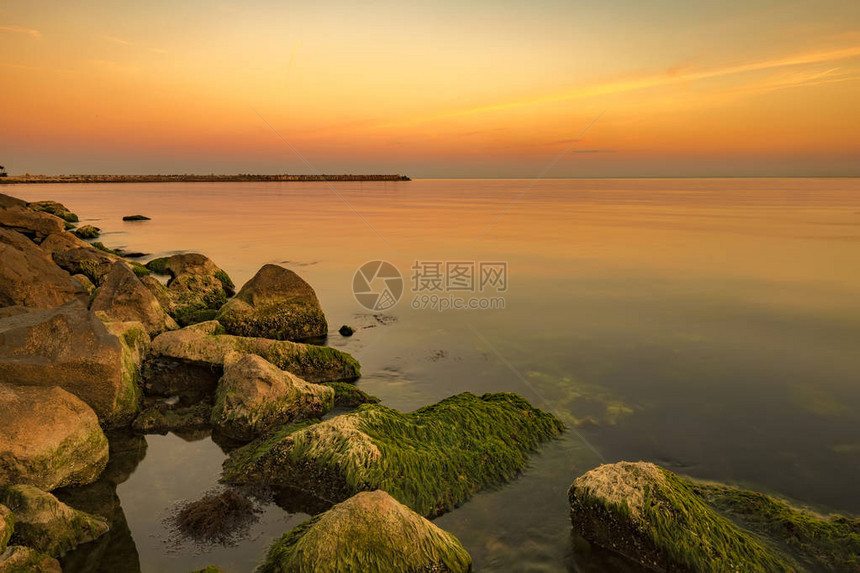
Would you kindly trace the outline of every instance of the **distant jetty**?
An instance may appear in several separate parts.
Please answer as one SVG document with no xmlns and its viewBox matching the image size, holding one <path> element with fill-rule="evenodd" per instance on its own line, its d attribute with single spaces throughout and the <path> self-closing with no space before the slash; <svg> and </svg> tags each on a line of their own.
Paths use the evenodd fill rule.
<svg viewBox="0 0 860 573">
<path fill-rule="evenodd" d="M 316 182 L 362 182 L 385 181 L 412 181 L 408 176 L 397 174 L 380 174 L 358 175 L 351 174 L 333 175 L 295 175 L 287 174 L 265 175 L 246 174 L 228 175 L 214 175 L 177 174 L 173 175 L 58 175 L 54 176 L 38 175 L 31 175 L 0 177 L 0 184 L 67 183 L 142 183 L 165 182 Z"/>
</svg>

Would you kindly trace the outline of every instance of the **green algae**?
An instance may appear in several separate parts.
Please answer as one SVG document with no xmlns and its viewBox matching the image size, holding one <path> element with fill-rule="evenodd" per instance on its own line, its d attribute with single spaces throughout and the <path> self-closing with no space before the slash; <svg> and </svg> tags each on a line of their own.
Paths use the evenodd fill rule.
<svg viewBox="0 0 860 573">
<path fill-rule="evenodd" d="M 334 406 L 342 408 L 354 408 L 366 403 L 374 404 L 380 401 L 376 396 L 370 395 L 362 391 L 353 384 L 342 382 L 329 382 L 322 385 L 331 387 L 335 391 Z"/>
<path fill-rule="evenodd" d="M 410 413 L 404 413 L 376 404 L 363 404 L 355 411 L 303 428 L 287 427 L 234 453 L 225 463 L 224 479 L 229 482 L 259 481 L 304 487 L 322 497 L 337 500 L 365 490 L 382 489 L 422 515 L 435 516 L 457 507 L 481 489 L 502 484 L 516 477 L 527 465 L 529 455 L 540 443 L 558 435 L 563 429 L 563 423 L 550 414 L 534 408 L 522 397 L 509 393 L 487 394 L 480 397 L 470 393 L 463 393 Z"/>
</svg>

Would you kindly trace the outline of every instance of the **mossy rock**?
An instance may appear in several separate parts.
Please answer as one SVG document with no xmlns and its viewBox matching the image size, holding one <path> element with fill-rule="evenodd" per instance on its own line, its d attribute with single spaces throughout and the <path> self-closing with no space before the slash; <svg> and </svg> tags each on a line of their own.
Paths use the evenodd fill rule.
<svg viewBox="0 0 860 573">
<path fill-rule="evenodd" d="M 231 438 L 242 441 L 249 441 L 268 432 L 272 429 L 283 424 L 322 416 L 334 406 L 335 391 L 325 386 L 309 383 L 288 372 L 281 370 L 257 355 L 247 354 L 229 363 L 224 369 L 224 374 L 218 384 L 211 420 L 212 425 Z"/>
<path fill-rule="evenodd" d="M 270 339 L 241 337 L 221 334 L 208 334 L 209 330 L 199 330 L 193 325 L 177 331 L 163 333 L 153 340 L 152 353 L 153 360 L 170 360 L 219 370 L 223 368 L 225 357 L 234 352 L 241 354 L 254 354 L 308 382 L 314 383 L 356 380 L 360 375 L 360 365 L 353 357 L 346 353 L 332 348 Z M 220 330 L 220 324 L 214 320 L 201 324 L 215 328 Z"/>
<path fill-rule="evenodd" d="M 229 483 L 263 483 L 301 488 L 331 500 L 343 500 L 361 491 L 383 489 L 422 515 L 435 516 L 455 508 L 482 489 L 502 484 L 516 477 L 526 466 L 529 455 L 542 442 L 557 436 L 563 429 L 563 424 L 550 414 L 534 408 L 522 397 L 509 393 L 487 394 L 479 397 L 470 393 L 463 393 L 410 413 L 404 413 L 376 404 L 364 404 L 354 411 L 308 426 L 289 426 L 234 452 L 225 462 L 223 478 Z"/>
<path fill-rule="evenodd" d="M 331 382 L 323 384 L 332 388 L 335 392 L 334 405 L 340 408 L 355 408 L 362 404 L 374 404 L 380 401 L 376 396 L 370 395 L 362 391 L 353 384 L 342 382 Z"/>
<path fill-rule="evenodd" d="M 61 556 L 78 545 L 92 541 L 108 531 L 109 527 L 105 519 L 76 510 L 61 502 L 54 496 L 28 484 L 6 487 L 0 494 L 0 501 L 14 512 L 16 520 L 12 543 L 26 546 L 55 557 Z"/>
<path fill-rule="evenodd" d="M 0 555 L 5 550 L 12 535 L 14 530 L 15 519 L 14 515 L 10 509 L 4 505 L 0 505 Z"/>
<path fill-rule="evenodd" d="M 327 336 L 328 325 L 316 294 L 309 284 L 292 271 L 274 264 L 266 264 L 242 288 L 238 293 L 221 308 L 216 317 L 224 326 L 228 333 L 240 336 L 260 337 L 281 340 L 301 341 Z"/>
<path fill-rule="evenodd" d="M 728 571 L 783 572 L 790 571 L 860 571 L 860 523 L 842 518 L 824 519 L 801 511 L 761 494 L 722 486 L 702 484 L 679 476 L 654 464 L 620 462 L 599 467 L 576 479 L 569 490 L 572 525 L 584 538 L 658 571 L 713 573 Z M 789 555 L 784 548 L 794 549 Z"/>
<path fill-rule="evenodd" d="M 83 225 L 72 232 L 79 238 L 86 240 L 90 239 L 94 239 L 99 237 L 101 233 L 101 229 L 92 225 Z"/>
<path fill-rule="evenodd" d="M 0 573 L 62 573 L 61 567 L 58 561 L 52 557 L 39 552 L 31 548 L 20 546 L 9 546 L 0 556 Z"/>
<path fill-rule="evenodd" d="M 472 559 L 458 539 L 400 503 L 383 490 L 359 493 L 293 529 L 271 546 L 263 564 L 256 573 L 341 573 L 356 571 L 380 573 L 414 573 L 425 572 L 466 573 L 471 571 Z"/>
<path fill-rule="evenodd" d="M 235 292 L 232 281 L 227 274 L 204 255 L 196 253 L 185 253 L 151 260 L 144 266 L 148 271 L 162 275 L 169 275 L 170 279 L 165 287 L 159 283 L 151 281 L 145 283 L 159 300 L 164 308 L 181 326 L 185 326 L 213 319 L 219 310 Z"/>
<path fill-rule="evenodd" d="M 78 216 L 67 208 L 61 203 L 54 201 L 47 200 L 28 203 L 28 207 L 34 211 L 39 212 L 46 212 L 58 217 L 69 223 L 75 223 L 79 221 Z"/>
</svg>

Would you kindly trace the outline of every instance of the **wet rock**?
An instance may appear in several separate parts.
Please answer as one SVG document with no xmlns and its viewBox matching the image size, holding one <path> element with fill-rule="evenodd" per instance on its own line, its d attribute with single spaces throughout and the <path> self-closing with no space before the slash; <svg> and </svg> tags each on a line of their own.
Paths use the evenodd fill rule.
<svg viewBox="0 0 860 573">
<path fill-rule="evenodd" d="M 15 528 L 12 539 L 14 543 L 33 548 L 43 553 L 56 557 L 60 556 L 78 545 L 92 541 L 108 531 L 109 527 L 106 520 L 74 509 L 61 502 L 54 496 L 30 485 L 16 485 L 5 488 L 0 495 L 0 501 L 14 512 L 16 520 Z"/>
<path fill-rule="evenodd" d="M 308 382 L 315 383 L 333 381 L 353 380 L 361 376 L 358 362 L 348 354 L 332 348 L 259 338 L 250 338 L 219 334 L 207 334 L 206 331 L 189 327 L 181 330 L 163 333 L 153 340 L 151 356 L 154 362 L 175 361 L 211 369 L 221 376 L 225 358 L 229 353 L 255 354 Z M 206 322 L 204 328 L 216 332 L 219 327 L 217 321 Z"/>
<path fill-rule="evenodd" d="M 569 491 L 572 523 L 576 531 L 593 543 L 613 550 L 647 567 L 666 572 L 772 571 L 789 571 L 795 569 L 786 559 L 766 547 L 754 536 L 743 530 L 708 506 L 694 491 L 689 482 L 654 464 L 621 462 L 601 466 L 575 479 Z"/>
<path fill-rule="evenodd" d="M 12 535 L 14 529 L 15 519 L 14 515 L 9 508 L 4 505 L 0 505 L 0 555 L 4 552 Z"/>
<path fill-rule="evenodd" d="M 101 233 L 101 229 L 92 225 L 84 225 L 80 227 L 73 231 L 74 235 L 81 239 L 94 239 L 99 237 Z"/>
<path fill-rule="evenodd" d="M 58 217 L 44 212 L 38 212 L 28 208 L 25 202 L 8 196 L 0 194 L 0 226 L 9 230 L 18 232 L 38 242 L 53 233 L 59 233 L 64 231 L 65 227 L 64 221 Z"/>
<path fill-rule="evenodd" d="M 353 384 L 341 382 L 324 383 L 324 385 L 332 388 L 335 392 L 334 403 L 336 407 L 343 408 L 354 408 L 366 403 L 373 404 L 381 401 L 377 397 L 367 394 L 358 388 Z"/>
<path fill-rule="evenodd" d="M 79 284 L 72 280 L 70 275 L 55 264 L 43 251 L 27 238 L 16 232 L 0 228 L 0 307 L 18 305 L 35 308 L 50 308 L 77 299 L 86 300 L 86 293 Z"/>
<path fill-rule="evenodd" d="M 31 202 L 27 204 L 31 210 L 39 212 L 45 212 L 51 214 L 71 223 L 75 223 L 79 220 L 77 215 L 72 212 L 61 203 L 55 201 L 48 200 L 44 201 Z"/>
<path fill-rule="evenodd" d="M 299 341 L 326 336 L 328 328 L 325 316 L 315 293 L 311 286 L 292 271 L 273 264 L 266 264 L 242 288 L 237 295 L 223 306 L 216 317 L 229 334 L 283 340 Z"/>
<path fill-rule="evenodd" d="M 124 221 L 143 221 L 152 220 L 149 217 L 138 214 L 135 215 L 125 216 L 121 219 Z"/>
<path fill-rule="evenodd" d="M 62 486 L 86 484 L 96 480 L 108 461 L 108 442 L 92 409 L 75 396 L 60 388 L 24 387 L 0 384 L 0 409 L 3 413 L 3 421 L 0 425 L 0 487 L 15 484 L 30 484 L 48 491 Z"/>
<path fill-rule="evenodd" d="M 258 573 L 369 571 L 398 573 L 407 572 L 471 572 L 471 557 L 456 537 L 446 532 L 400 503 L 382 490 L 359 493 L 295 528 L 272 545 Z"/>
<path fill-rule="evenodd" d="M 21 546 L 9 546 L 0 556 L 0 573 L 62 573 L 59 562 L 55 559 L 30 548 Z"/>
<path fill-rule="evenodd" d="M 12 384 L 36 386 L 60 386 L 79 397 L 93 409 L 107 428 L 129 422 L 137 411 L 140 396 L 138 367 L 135 362 L 140 352 L 139 346 L 148 337 L 142 328 L 128 330 L 127 325 L 118 324 L 113 326 L 125 335 L 121 338 L 110 333 L 104 324 L 80 302 L 75 301 L 53 309 L 41 310 L 0 319 L 0 379 Z M 129 341 L 136 349 L 129 347 Z"/>
<path fill-rule="evenodd" d="M 212 425 L 231 438 L 239 440 L 250 440 L 267 433 L 273 428 L 286 423 L 312 418 L 319 418 L 334 406 L 334 392 L 331 388 L 306 382 L 288 372 L 281 370 L 257 355 L 248 354 L 225 366 L 223 376 L 218 384 L 211 420 Z"/>
<path fill-rule="evenodd" d="M 173 431 L 201 429 L 209 427 L 212 408 L 211 404 L 202 402 L 189 407 L 173 406 L 162 403 L 155 404 L 144 408 L 131 425 L 134 430 L 143 434 L 164 434 Z"/>
<path fill-rule="evenodd" d="M 395 498 L 423 515 L 435 516 L 457 507 L 483 488 L 499 485 L 515 477 L 527 464 L 529 455 L 540 443 L 558 435 L 563 429 L 562 423 L 550 414 L 534 408 L 523 398 L 510 393 L 487 394 L 480 397 L 466 392 L 407 414 L 376 404 L 364 404 L 354 411 L 317 423 L 289 425 L 232 453 L 225 463 L 223 476 L 227 483 L 260 483 L 305 488 L 321 497 L 337 501 L 345 499 L 360 491 L 384 488 Z"/>
<path fill-rule="evenodd" d="M 353 335 L 355 330 L 351 327 L 347 325 L 342 325 L 339 330 L 339 334 L 340 334 L 345 337 L 349 337 Z"/>
<path fill-rule="evenodd" d="M 101 287 L 91 304 L 90 310 L 109 320 L 128 321 L 140 321 L 151 336 L 155 336 L 166 330 L 177 329 L 178 325 L 162 308 L 159 302 L 151 292 L 138 278 L 126 262 L 116 261 L 105 277 Z"/>
<path fill-rule="evenodd" d="M 153 260 L 146 264 L 147 269 L 158 274 L 168 274 L 170 278 L 165 289 L 160 288 L 151 282 L 146 283 L 168 312 L 180 325 L 184 326 L 212 319 L 220 308 L 234 292 L 233 284 L 228 275 L 203 254 L 187 253 Z"/>
</svg>

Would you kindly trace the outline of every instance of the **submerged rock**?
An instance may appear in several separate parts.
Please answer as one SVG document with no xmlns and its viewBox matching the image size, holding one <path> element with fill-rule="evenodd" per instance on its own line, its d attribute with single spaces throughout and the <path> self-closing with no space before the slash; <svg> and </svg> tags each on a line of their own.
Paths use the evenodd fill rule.
<svg viewBox="0 0 860 573">
<path fill-rule="evenodd" d="M 117 261 L 112 266 L 96 296 L 91 303 L 90 310 L 97 313 L 103 313 L 108 320 L 129 321 L 140 321 L 151 336 L 155 336 L 166 330 L 171 330 L 179 327 L 174 320 L 165 312 L 156 298 L 151 292 L 140 280 L 125 262 Z"/>
<path fill-rule="evenodd" d="M 837 517 L 825 519 L 791 507 L 765 495 L 723 486 L 694 482 L 653 464 L 620 462 L 601 466 L 576 479 L 569 490 L 572 524 L 581 535 L 596 544 L 613 550 L 656 571 L 716 573 L 726 571 L 748 571 L 777 572 L 802 570 L 857 571 L 860 551 L 860 521 Z M 787 547 L 793 551 L 791 556 L 782 553 L 777 547 Z"/>
<path fill-rule="evenodd" d="M 266 264 L 242 288 L 237 295 L 223 306 L 216 317 L 229 334 L 285 340 L 299 341 L 326 336 L 328 328 L 325 317 L 316 294 L 309 284 L 292 271 L 273 264 Z"/>
<path fill-rule="evenodd" d="M 61 203 L 55 201 L 48 200 L 44 201 L 31 202 L 27 204 L 31 210 L 39 212 L 45 212 L 51 214 L 71 223 L 75 223 L 79 220 L 77 215 L 71 211 Z"/>
<path fill-rule="evenodd" d="M 81 239 L 94 239 L 99 237 L 101 233 L 101 229 L 92 225 L 84 225 L 80 227 L 73 231 L 74 235 Z"/>
<path fill-rule="evenodd" d="M 0 501 L 14 512 L 16 520 L 15 528 L 12 538 L 14 543 L 33 548 L 43 553 L 56 557 L 61 556 L 78 545 L 92 541 L 107 532 L 109 528 L 108 523 L 102 518 L 76 510 L 61 502 L 54 496 L 30 485 L 16 485 L 5 488 L 0 495 Z"/>
<path fill-rule="evenodd" d="M 143 330 L 114 326 L 127 335 L 122 338 L 110 333 L 103 323 L 80 302 L 75 301 L 49 310 L 41 310 L 0 319 L 0 379 L 11 384 L 38 386 L 59 386 L 78 396 L 92 408 L 107 427 L 127 423 L 137 411 L 140 395 L 138 366 L 135 362 L 135 354 L 141 354 L 127 346 L 130 341 L 136 346 L 148 338 Z"/>
<path fill-rule="evenodd" d="M 38 212 L 28 208 L 26 202 L 0 193 L 0 226 L 10 230 L 18 232 L 38 242 L 53 233 L 59 233 L 64 231 L 65 227 L 64 221 L 58 217 L 44 212 Z"/>
<path fill-rule="evenodd" d="M 196 253 L 186 253 L 152 260 L 146 264 L 146 268 L 152 272 L 171 276 L 165 289 L 158 281 L 145 283 L 168 312 L 180 325 L 184 326 L 212 319 L 220 308 L 234 292 L 233 284 L 228 275 L 204 255 Z"/>
<path fill-rule="evenodd" d="M 214 333 L 219 332 L 220 324 L 214 320 L 205 323 L 162 334 L 153 340 L 152 357 L 155 362 L 176 361 L 206 369 L 217 374 L 215 381 L 222 375 L 225 357 L 234 352 L 258 355 L 279 368 L 287 371 L 308 382 L 316 383 L 357 379 L 360 375 L 359 363 L 350 355 L 332 348 L 270 339 L 241 337 Z M 151 383 L 147 376 L 147 384 Z"/>
<path fill-rule="evenodd" d="M 315 573 L 357 571 L 373 571 L 378 573 L 429 572 L 465 573 L 471 571 L 471 557 L 456 537 L 446 532 L 400 503 L 384 491 L 377 490 L 359 493 L 295 528 L 271 546 L 264 562 L 256 573 Z"/>
<path fill-rule="evenodd" d="M 218 384 L 211 420 L 212 425 L 229 437 L 238 440 L 251 440 L 266 433 L 275 427 L 287 423 L 312 418 L 319 418 L 333 407 L 335 391 L 330 388 L 306 382 L 292 374 L 278 368 L 257 355 L 248 354 L 225 366 L 223 375 Z"/>
<path fill-rule="evenodd" d="M 331 387 L 335 393 L 334 403 L 336 407 L 345 408 L 354 408 L 364 403 L 373 404 L 377 403 L 381 400 L 375 396 L 370 395 L 357 388 L 354 384 L 341 382 L 332 382 L 322 384 Z"/>
<path fill-rule="evenodd" d="M 123 216 L 122 220 L 125 221 L 145 221 L 150 220 L 152 219 L 148 217 L 143 215 L 137 214 L 136 215 L 124 216 Z"/>
<path fill-rule="evenodd" d="M 21 546 L 9 546 L 0 556 L 0 573 L 62 573 L 59 562 L 55 559 L 30 548 Z"/>
<path fill-rule="evenodd" d="M 60 388 L 21 387 L 0 383 L 0 410 L 4 413 L 0 427 L 0 487 L 15 484 L 30 484 L 45 490 L 51 490 L 63 486 L 87 484 L 95 481 L 104 469 L 108 460 L 108 442 L 92 409 L 75 396 Z"/>
<path fill-rule="evenodd" d="M 339 332 L 342 336 L 347 337 L 351 337 L 354 333 L 354 329 L 348 325 L 345 324 L 340 327 Z"/>
<path fill-rule="evenodd" d="M 172 431 L 201 429 L 209 426 L 212 409 L 211 403 L 201 402 L 190 407 L 172 406 L 162 403 L 144 408 L 134 421 L 132 427 L 135 431 L 144 434 L 165 434 Z"/>
<path fill-rule="evenodd" d="M 34 243 L 19 233 L 0 228 L 0 307 L 19 305 L 35 308 L 50 308 L 77 299 L 86 300 L 86 294 L 83 288 L 65 271 L 60 268 Z"/>
<path fill-rule="evenodd" d="M 560 434 L 564 425 L 550 414 L 534 408 L 522 397 L 509 393 L 487 394 L 480 397 L 470 393 L 463 393 L 410 413 L 404 413 L 376 404 L 364 404 L 354 411 L 318 423 L 287 426 L 234 452 L 225 463 L 223 477 L 229 483 L 261 482 L 272 485 L 287 485 L 304 489 L 331 500 L 343 500 L 363 490 L 383 489 L 422 515 L 435 516 L 457 507 L 483 488 L 499 485 L 515 477 L 526 465 L 529 455 L 540 443 Z"/>
</svg>

